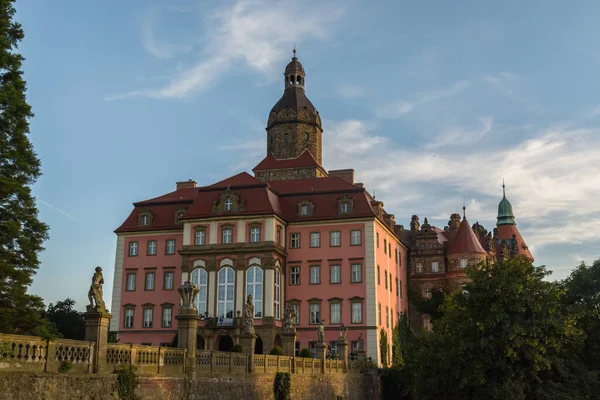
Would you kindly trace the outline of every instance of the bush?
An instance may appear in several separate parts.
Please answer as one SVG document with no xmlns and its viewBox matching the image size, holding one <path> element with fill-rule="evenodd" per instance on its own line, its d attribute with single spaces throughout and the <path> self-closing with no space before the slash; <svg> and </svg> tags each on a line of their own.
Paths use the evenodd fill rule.
<svg viewBox="0 0 600 400">
<path fill-rule="evenodd" d="M 283 355 L 283 351 L 282 348 L 276 345 L 270 352 L 270 355 Z"/>
<path fill-rule="evenodd" d="M 383 369 L 379 369 L 379 373 L 381 385 L 381 389 L 383 400 L 400 400 L 409 399 L 408 386 L 410 378 L 406 372 L 399 368 L 387 368 Z"/>
<path fill-rule="evenodd" d="M 312 351 L 308 348 L 303 348 L 300 352 L 299 357 L 309 358 L 313 358 L 313 356 Z"/>
<path fill-rule="evenodd" d="M 66 360 L 64 362 L 63 360 L 58 370 L 59 373 L 65 373 L 69 371 L 72 367 L 72 363 L 70 361 Z"/>
<path fill-rule="evenodd" d="M 290 374 L 283 372 L 278 372 L 275 377 L 274 384 L 274 396 L 275 400 L 291 400 L 291 387 Z"/>
<path fill-rule="evenodd" d="M 115 370 L 114 373 L 117 374 L 117 388 L 118 394 L 120 399 L 125 400 L 135 400 L 136 398 L 135 391 L 137 387 L 138 383 L 138 378 L 136 374 L 136 366 L 123 366 Z"/>
<path fill-rule="evenodd" d="M 242 346 L 239 344 L 235 344 L 230 351 L 231 352 L 241 353 L 242 351 Z"/>
</svg>

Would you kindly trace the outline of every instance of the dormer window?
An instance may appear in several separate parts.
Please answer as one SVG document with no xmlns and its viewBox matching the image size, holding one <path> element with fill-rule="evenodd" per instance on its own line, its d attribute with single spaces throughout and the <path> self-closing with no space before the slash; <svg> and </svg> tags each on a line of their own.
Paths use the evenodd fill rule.
<svg viewBox="0 0 600 400">
<path fill-rule="evenodd" d="M 342 213 L 346 213 L 350 212 L 350 203 L 346 201 L 344 201 L 340 203 L 340 212 Z"/>
<path fill-rule="evenodd" d="M 176 214 L 176 222 L 177 224 L 181 224 L 182 222 L 182 220 L 181 220 L 184 213 L 183 211 L 178 211 Z"/>
<path fill-rule="evenodd" d="M 147 214 L 142 214 L 140 217 L 140 225 L 143 226 L 147 226 L 149 223 L 149 215 Z"/>
<path fill-rule="evenodd" d="M 312 216 L 314 213 L 314 203 L 306 199 L 304 199 L 298 203 L 298 215 L 304 217 L 308 216 Z"/>
<path fill-rule="evenodd" d="M 338 211 L 340 215 L 343 214 L 348 214 L 353 212 L 353 199 L 354 198 L 345 196 L 343 197 L 338 199 Z"/>
<path fill-rule="evenodd" d="M 300 215 L 304 216 L 308 216 L 309 214 L 309 206 L 307 205 L 301 205 L 300 210 Z"/>
<path fill-rule="evenodd" d="M 224 210 L 227 211 L 231 211 L 232 209 L 232 201 L 230 197 L 227 197 L 224 202 Z"/>
</svg>

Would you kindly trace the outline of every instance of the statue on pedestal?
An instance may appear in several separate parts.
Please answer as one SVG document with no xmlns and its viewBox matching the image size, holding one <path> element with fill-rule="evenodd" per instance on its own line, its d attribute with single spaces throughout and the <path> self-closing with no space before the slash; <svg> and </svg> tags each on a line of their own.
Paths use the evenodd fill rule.
<svg viewBox="0 0 600 400">
<path fill-rule="evenodd" d="M 357 350 L 364 350 L 364 345 L 362 335 L 362 333 L 360 333 L 357 342 Z"/>
<path fill-rule="evenodd" d="M 254 306 L 252 300 L 252 294 L 248 294 L 247 301 L 243 308 L 243 313 L 244 333 L 249 334 L 254 334 L 254 326 L 253 322 L 254 316 Z"/>
<path fill-rule="evenodd" d="M 90 302 L 87 308 L 90 309 L 90 308 L 100 312 L 106 312 L 106 306 L 103 299 L 103 295 L 102 286 L 104 283 L 102 272 L 102 268 L 99 266 L 95 268 L 95 272 L 92 278 L 92 283 L 88 292 L 88 298 Z"/>
<path fill-rule="evenodd" d="M 293 321 L 297 316 L 296 310 L 288 303 L 288 304 L 284 310 L 284 328 L 293 328 Z"/>
<path fill-rule="evenodd" d="M 195 305 L 197 296 L 199 292 L 199 287 L 188 280 L 182 285 L 177 289 L 179 294 L 181 298 L 181 305 L 180 310 L 185 311 L 198 311 Z"/>
<path fill-rule="evenodd" d="M 317 342 L 321 344 L 325 343 L 324 332 L 325 332 L 324 321 L 325 320 L 321 320 L 318 330 L 318 340 Z"/>
<path fill-rule="evenodd" d="M 348 328 L 342 323 L 340 327 L 339 326 L 340 339 L 341 341 L 346 342 L 346 336 L 348 329 Z"/>
</svg>

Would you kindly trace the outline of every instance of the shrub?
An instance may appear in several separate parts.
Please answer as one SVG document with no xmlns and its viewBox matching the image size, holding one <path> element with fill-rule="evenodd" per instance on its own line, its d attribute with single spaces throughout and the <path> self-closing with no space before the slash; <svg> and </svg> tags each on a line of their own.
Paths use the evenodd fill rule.
<svg viewBox="0 0 600 400">
<path fill-rule="evenodd" d="M 72 367 L 72 365 L 71 361 L 65 360 L 64 362 L 63 360 L 58 370 L 59 373 L 65 373 L 69 371 Z"/>
<path fill-rule="evenodd" d="M 410 377 L 403 369 L 397 368 L 386 368 L 384 369 L 379 369 L 379 373 L 381 385 L 381 389 L 383 400 L 398 400 L 409 399 L 408 386 L 410 382 Z"/>
<path fill-rule="evenodd" d="M 270 355 L 283 355 L 283 351 L 282 348 L 276 345 L 270 352 Z"/>
<path fill-rule="evenodd" d="M 290 374 L 285 372 L 278 372 L 275 377 L 274 384 L 274 396 L 275 400 L 291 400 L 291 385 Z"/>
<path fill-rule="evenodd" d="M 308 358 L 313 358 L 313 356 L 312 351 L 308 348 L 303 348 L 300 352 L 299 356 L 301 357 Z"/>
<path fill-rule="evenodd" d="M 118 394 L 120 399 L 125 400 L 136 400 L 135 390 L 138 384 L 138 378 L 136 374 L 136 366 L 123 366 L 115 370 L 114 373 L 117 374 L 117 388 Z"/>
<path fill-rule="evenodd" d="M 232 352 L 241 353 L 242 351 L 242 346 L 240 344 L 236 344 L 231 348 L 230 352 Z"/>
</svg>

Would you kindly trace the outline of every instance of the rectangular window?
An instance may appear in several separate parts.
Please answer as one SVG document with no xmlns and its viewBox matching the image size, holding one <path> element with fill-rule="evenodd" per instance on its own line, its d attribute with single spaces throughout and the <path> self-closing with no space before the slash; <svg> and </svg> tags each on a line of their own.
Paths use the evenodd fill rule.
<svg viewBox="0 0 600 400">
<path fill-rule="evenodd" d="M 172 308 L 168 307 L 162 309 L 162 327 L 164 327 L 168 328 L 172 326 Z"/>
<path fill-rule="evenodd" d="M 149 240 L 147 243 L 147 255 L 156 255 L 157 251 L 157 244 L 156 240 Z"/>
<path fill-rule="evenodd" d="M 393 329 L 394 327 L 394 320 L 393 318 L 394 312 L 393 308 L 390 313 L 390 325 Z"/>
<path fill-rule="evenodd" d="M 291 307 L 294 311 L 294 315 L 295 315 L 292 321 L 292 322 L 294 325 L 298 325 L 300 322 L 300 305 L 296 303 L 292 304 L 291 303 Z"/>
<path fill-rule="evenodd" d="M 388 285 L 388 277 L 387 270 L 384 271 L 385 288 L 387 291 Z"/>
<path fill-rule="evenodd" d="M 460 261 L 460 268 L 467 268 L 467 259 L 465 258 L 461 258 Z"/>
<path fill-rule="evenodd" d="M 204 245 L 205 243 L 205 231 L 203 230 L 196 230 L 195 235 L 195 244 L 198 245 Z"/>
<path fill-rule="evenodd" d="M 130 242 L 129 245 L 129 256 L 137 256 L 138 254 L 138 242 Z"/>
<path fill-rule="evenodd" d="M 352 307 L 351 313 L 352 323 L 356 324 L 358 323 L 362 323 L 362 303 L 358 302 L 354 302 L 351 307 Z"/>
<path fill-rule="evenodd" d="M 223 228 L 222 231 L 222 243 L 227 244 L 232 243 L 233 234 L 233 230 L 230 228 Z"/>
<path fill-rule="evenodd" d="M 290 235 L 290 248 L 300 248 L 301 243 L 300 240 L 300 233 L 293 233 L 291 234 Z"/>
<path fill-rule="evenodd" d="M 307 205 L 301 205 L 300 210 L 300 215 L 303 216 L 308 216 L 310 213 L 309 206 Z"/>
<path fill-rule="evenodd" d="M 310 284 L 320 284 L 320 266 L 311 266 L 310 269 Z"/>
<path fill-rule="evenodd" d="M 341 304 L 339 303 L 331 303 L 330 306 L 330 323 L 333 324 L 337 324 L 341 323 Z"/>
<path fill-rule="evenodd" d="M 170 239 L 166 241 L 166 248 L 165 250 L 167 255 L 170 255 L 175 254 L 176 244 L 176 243 L 175 239 Z"/>
<path fill-rule="evenodd" d="M 290 285 L 299 285 L 300 283 L 300 267 L 298 266 L 293 266 L 295 267 L 290 267 Z"/>
<path fill-rule="evenodd" d="M 127 276 L 127 281 L 126 290 L 129 291 L 135 291 L 136 289 L 136 273 L 128 273 Z"/>
<path fill-rule="evenodd" d="M 334 231 L 330 232 L 330 246 L 333 247 L 337 247 L 341 246 L 341 233 L 338 231 Z"/>
<path fill-rule="evenodd" d="M 434 272 L 438 272 L 439 270 L 439 262 L 432 262 L 431 267 L 431 271 Z"/>
<path fill-rule="evenodd" d="M 318 232 L 314 232 L 310 233 L 310 247 L 320 247 L 320 233 Z"/>
<path fill-rule="evenodd" d="M 355 283 L 362 282 L 362 268 L 361 264 L 352 264 L 351 267 L 351 282 Z"/>
<path fill-rule="evenodd" d="M 155 286 L 155 273 L 153 272 L 149 272 L 151 273 L 146 273 L 145 278 L 145 290 L 154 290 Z"/>
<path fill-rule="evenodd" d="M 321 322 L 320 315 L 320 304 L 318 303 L 314 303 L 310 304 L 310 324 L 318 324 Z"/>
<path fill-rule="evenodd" d="M 381 305 L 379 302 L 378 307 L 378 325 L 382 326 L 382 316 Z"/>
<path fill-rule="evenodd" d="M 276 235 L 276 243 L 281 246 L 282 245 L 281 241 L 282 237 L 282 231 L 281 227 L 277 226 Z"/>
<path fill-rule="evenodd" d="M 184 213 L 185 212 L 177 212 L 176 215 L 176 222 L 177 224 L 181 224 L 182 222 L 182 217 Z"/>
<path fill-rule="evenodd" d="M 133 328 L 134 316 L 134 309 L 130 308 L 125 309 L 124 327 L 127 328 Z"/>
<path fill-rule="evenodd" d="M 330 268 L 330 283 L 341 283 L 341 266 L 339 265 L 331 265 Z"/>
<path fill-rule="evenodd" d="M 383 247 L 384 251 L 384 254 L 387 254 L 387 241 L 388 240 L 384 239 L 384 243 Z"/>
<path fill-rule="evenodd" d="M 148 225 L 149 221 L 149 216 L 146 214 L 140 216 L 140 225 L 144 226 Z"/>
<path fill-rule="evenodd" d="M 389 328 L 389 309 L 386 305 L 386 327 Z"/>
<path fill-rule="evenodd" d="M 380 267 L 381 266 L 377 265 L 377 284 L 380 285 Z"/>
<path fill-rule="evenodd" d="M 172 290 L 174 286 L 174 272 L 170 272 L 170 271 L 164 273 L 164 285 L 163 285 L 165 290 Z"/>
<path fill-rule="evenodd" d="M 250 242 L 251 242 L 255 243 L 260 241 L 260 227 L 251 227 L 250 230 Z"/>
<path fill-rule="evenodd" d="M 376 233 L 376 240 L 377 248 L 378 248 L 380 247 L 379 242 L 379 233 Z"/>
<path fill-rule="evenodd" d="M 399 281 L 397 277 L 395 281 L 396 287 L 396 295 L 399 296 Z"/>
<path fill-rule="evenodd" d="M 153 309 L 151 308 L 145 308 L 143 312 L 144 317 L 143 320 L 143 327 L 146 328 L 150 328 L 152 327 L 153 317 Z"/>
<path fill-rule="evenodd" d="M 350 204 L 348 201 L 344 201 L 340 203 L 340 212 L 343 213 L 349 213 L 350 211 Z"/>
<path fill-rule="evenodd" d="M 423 267 L 422 263 L 417 263 L 416 268 L 416 272 L 418 273 L 422 273 L 423 271 Z"/>
<path fill-rule="evenodd" d="M 361 245 L 362 243 L 362 238 L 361 231 L 359 230 L 352 230 L 351 233 L 351 245 Z"/>
<path fill-rule="evenodd" d="M 392 251 L 391 253 L 391 243 L 392 242 L 388 243 L 388 256 L 391 260 Z"/>
<path fill-rule="evenodd" d="M 399 297 L 402 298 L 402 282 L 400 279 L 399 284 Z"/>
</svg>

